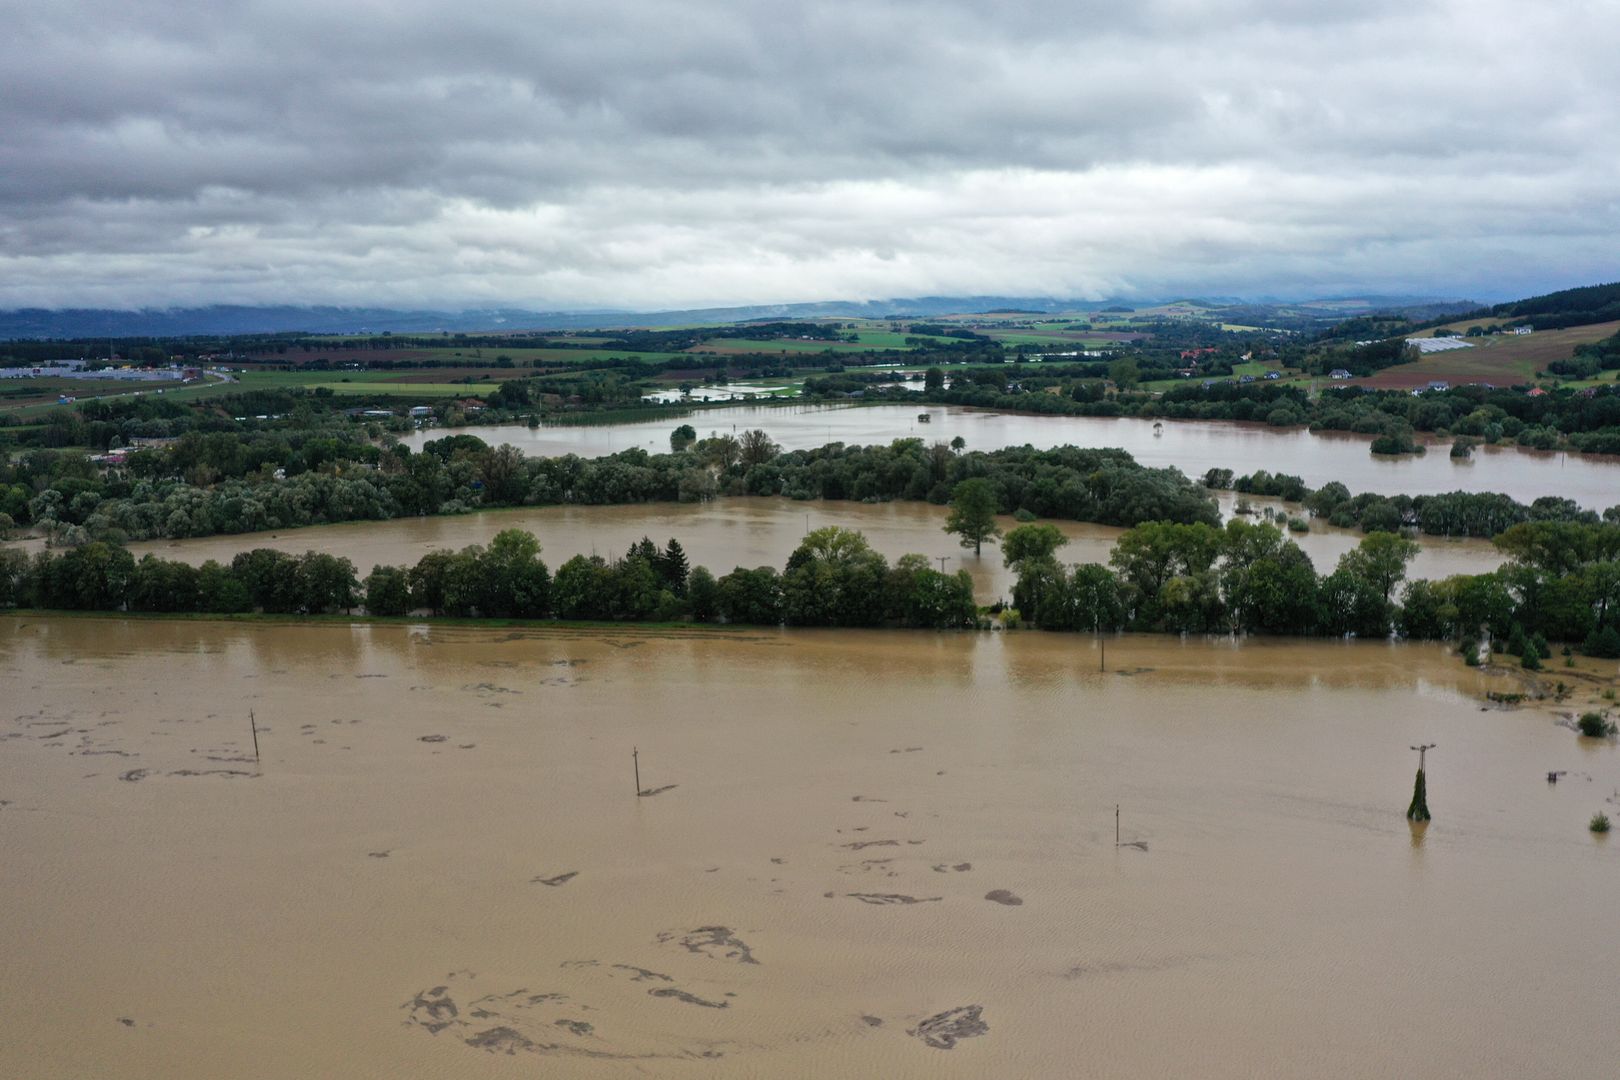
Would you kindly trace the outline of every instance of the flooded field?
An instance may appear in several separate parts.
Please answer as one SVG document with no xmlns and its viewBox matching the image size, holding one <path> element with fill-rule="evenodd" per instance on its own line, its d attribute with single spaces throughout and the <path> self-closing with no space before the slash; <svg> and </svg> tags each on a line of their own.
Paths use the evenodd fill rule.
<svg viewBox="0 0 1620 1080">
<path fill-rule="evenodd" d="M 494 444 L 509 442 L 532 455 L 578 454 L 591 458 L 634 447 L 667 453 L 669 433 L 681 422 L 690 422 L 701 435 L 761 428 L 786 449 L 814 448 L 832 442 L 881 445 L 906 436 L 947 442 L 960 435 L 970 449 L 985 450 L 1028 444 L 1041 448 L 1063 445 L 1124 448 L 1145 465 L 1176 467 L 1195 479 L 1211 467 L 1230 468 L 1240 475 L 1263 469 L 1299 475 L 1313 488 L 1338 479 L 1354 493 L 1433 494 L 1459 490 L 1503 492 L 1525 503 L 1552 492 L 1596 510 L 1620 503 L 1620 458 L 1487 447 L 1476 448 L 1474 460 L 1453 462 L 1447 445 L 1434 445 L 1418 458 L 1375 458 L 1369 453 L 1370 437 L 1218 422 L 1167 421 L 1158 435 L 1147 419 L 1038 416 L 940 406 L 798 407 L 739 406 L 698 413 L 687 421 L 665 419 L 633 424 L 573 427 L 478 427 L 461 429 Z M 402 440 L 415 449 L 429 439 L 453 433 L 451 429 L 429 429 Z"/>
<path fill-rule="evenodd" d="M 1547 711 L 1481 709 L 1480 694 L 1517 684 L 1464 667 L 1438 646 L 1111 638 L 1105 674 L 1089 637 L 1026 634 L 580 632 L 0 617 L 0 952 L 6 959 L 0 1076 L 67 1078 L 728 1077 L 1609 1077 L 1620 1054 L 1612 909 L 1620 884 L 1620 848 L 1585 829 L 1594 810 L 1620 814 L 1620 750 L 1560 728 Z M 1433 825 L 1415 832 L 1402 819 L 1419 741 L 1439 743 L 1428 764 Z"/>
<path fill-rule="evenodd" d="M 891 562 L 907 552 L 946 558 L 946 570 L 969 569 L 981 602 L 1010 596 L 1015 576 L 1005 568 L 999 548 L 988 545 L 977 559 L 943 530 L 947 509 L 913 501 L 878 504 L 741 497 L 701 504 L 637 504 L 617 506 L 562 506 L 493 511 L 453 517 L 412 518 L 180 540 L 141 542 L 128 545 L 137 556 L 150 552 L 199 565 L 210 558 L 226 563 L 238 552 L 264 546 L 298 554 L 315 549 L 351 559 L 363 578 L 377 564 L 412 565 L 430 550 L 487 543 L 500 529 L 523 528 L 540 537 L 552 569 L 578 553 L 618 556 L 645 534 L 661 545 L 678 538 L 693 565 L 706 565 L 719 576 L 737 567 L 782 566 L 808 530 L 833 525 L 860 530 Z M 1411 577 L 1441 578 L 1450 574 L 1487 572 L 1502 564 L 1500 553 L 1487 540 L 1421 537 L 1422 551 L 1410 566 Z M 1071 541 L 1059 554 L 1067 562 L 1105 562 L 1123 528 L 1053 520 Z M 1308 534 L 1290 534 L 1324 574 L 1360 541 L 1362 534 L 1316 522 Z M 1231 513 L 1231 493 L 1222 493 L 1223 512 Z M 1008 516 L 999 522 L 1004 531 L 1019 524 Z"/>
</svg>

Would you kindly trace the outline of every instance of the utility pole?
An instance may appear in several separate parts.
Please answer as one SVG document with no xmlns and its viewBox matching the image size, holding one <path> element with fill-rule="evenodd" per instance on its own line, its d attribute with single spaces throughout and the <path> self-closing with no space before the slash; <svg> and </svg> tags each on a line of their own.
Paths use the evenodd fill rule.
<svg viewBox="0 0 1620 1080">
<path fill-rule="evenodd" d="M 636 793 L 639 798 L 642 790 L 639 779 L 639 770 L 638 749 L 634 747 L 632 755 L 636 789 Z"/>
<path fill-rule="evenodd" d="M 256 724 L 256 720 L 253 710 L 250 709 L 250 729 L 252 733 L 253 744 L 255 753 L 255 763 L 258 764 L 260 760 L 260 753 L 257 739 Z"/>
<path fill-rule="evenodd" d="M 1426 799 L 1426 776 L 1425 765 L 1426 751 L 1438 745 L 1431 743 L 1409 747 L 1419 752 L 1420 760 L 1415 780 L 1413 796 L 1406 815 L 1409 821 L 1416 823 L 1430 822 L 1431 818 Z"/>
<path fill-rule="evenodd" d="M 1116 804 L 1116 848 L 1119 848 L 1120 838 L 1120 809 L 1119 804 Z"/>
<path fill-rule="evenodd" d="M 940 563 L 940 571 L 943 575 L 945 571 L 945 564 L 951 556 L 940 556 L 935 557 Z"/>
<path fill-rule="evenodd" d="M 1099 668 L 1099 672 L 1105 672 L 1106 668 L 1106 638 L 1099 637 L 1100 653 Z"/>
<path fill-rule="evenodd" d="M 1424 772 L 1426 751 L 1438 745 L 1433 743 L 1414 746 L 1408 748 L 1420 752 L 1419 772 Z"/>
</svg>

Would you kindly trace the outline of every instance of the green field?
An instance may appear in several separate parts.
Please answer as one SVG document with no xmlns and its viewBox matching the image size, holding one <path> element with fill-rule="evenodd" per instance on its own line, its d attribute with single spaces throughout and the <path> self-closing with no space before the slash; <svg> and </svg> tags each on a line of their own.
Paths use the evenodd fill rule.
<svg viewBox="0 0 1620 1080">
<path fill-rule="evenodd" d="M 1120 343 L 1107 337 L 1092 337 L 1080 332 L 1072 332 L 1044 334 L 1026 331 L 991 331 L 988 335 L 998 342 L 1006 346 L 1031 345 L 1062 350 L 1094 349 L 1116 346 Z"/>
</svg>

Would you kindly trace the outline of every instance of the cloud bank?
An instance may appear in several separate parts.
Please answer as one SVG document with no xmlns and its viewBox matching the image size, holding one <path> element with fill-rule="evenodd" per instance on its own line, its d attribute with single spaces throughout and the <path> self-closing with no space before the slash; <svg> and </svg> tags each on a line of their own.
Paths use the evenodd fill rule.
<svg viewBox="0 0 1620 1080">
<path fill-rule="evenodd" d="M 447 4 L 444 0 L 115 3 L 65 0 L 13 8 L 0 57 L 0 306 L 157 306 L 219 302 L 649 308 L 967 293 L 1075 297 L 1167 293 L 1282 294 L 1407 291 L 1495 298 L 1620 276 L 1620 64 L 1620 6 L 1558 0 L 1535 7 L 1488 0 L 1372 0 L 1336 11 L 1312 0 L 970 3 L 948 0 L 787 5 L 754 1 Z"/>
</svg>

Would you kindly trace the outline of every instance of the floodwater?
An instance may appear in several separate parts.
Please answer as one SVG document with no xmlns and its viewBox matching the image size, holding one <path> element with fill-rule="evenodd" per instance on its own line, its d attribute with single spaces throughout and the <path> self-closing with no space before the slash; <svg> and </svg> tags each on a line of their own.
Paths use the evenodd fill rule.
<svg viewBox="0 0 1620 1080">
<path fill-rule="evenodd" d="M 1299 475 L 1313 488 L 1337 479 L 1354 493 L 1433 494 L 1455 491 L 1502 492 L 1525 503 L 1552 492 L 1596 510 L 1620 503 L 1620 458 L 1479 446 L 1472 461 L 1453 462 L 1447 444 L 1432 445 L 1426 455 L 1414 458 L 1375 458 L 1369 453 L 1370 437 L 1220 422 L 1166 421 L 1158 435 L 1148 419 L 1039 416 L 940 406 L 890 406 L 739 406 L 699 413 L 684 421 L 666 419 L 619 425 L 427 429 L 401 440 L 416 449 L 428 440 L 464 430 L 494 444 L 511 443 L 532 456 L 572 454 L 595 457 L 635 447 L 667 453 L 669 434 L 681 423 L 690 423 L 703 436 L 761 428 L 786 449 L 807 449 L 833 442 L 867 445 L 911 437 L 947 442 L 960 435 L 969 449 L 986 450 L 1029 444 L 1043 449 L 1061 445 L 1122 448 L 1152 467 L 1174 466 L 1195 479 L 1212 467 L 1229 468 L 1239 475 L 1265 470 Z M 930 422 L 918 423 L 918 414 L 928 414 Z"/>
<path fill-rule="evenodd" d="M 1620 847 L 1586 831 L 1594 810 L 1620 814 L 1620 750 L 1574 736 L 1542 711 L 1481 710 L 1480 693 L 1513 685 L 1426 645 L 1110 638 L 1104 674 L 1092 638 L 1041 634 L 584 632 L 36 618 L 0 617 L 0 911 L 0 1074 L 33 1080 L 318 1077 L 1033 1077 L 1594 1078 L 1611 1076 L 1620 1051 L 1611 909 L 1620 881 Z M 1439 743 L 1428 764 L 1433 825 L 1417 833 L 1403 820 L 1418 741 Z"/>
<path fill-rule="evenodd" d="M 198 565 L 211 558 L 226 563 L 239 552 L 265 546 L 297 554 L 314 549 L 353 560 L 362 579 L 375 564 L 412 565 L 430 550 L 485 544 L 501 529 L 520 528 L 533 532 L 542 542 L 545 559 L 554 569 L 577 553 L 617 556 L 645 535 L 662 546 L 671 538 L 679 540 L 691 565 L 706 565 L 719 577 L 737 567 L 783 566 L 808 530 L 833 525 L 859 530 L 892 562 L 907 553 L 945 560 L 945 570 L 969 569 L 981 602 L 1010 597 L 1015 575 L 1005 567 L 998 547 L 986 546 L 978 558 L 944 530 L 947 508 L 916 502 L 873 504 L 843 501 L 796 501 L 783 498 L 732 497 L 703 504 L 634 504 L 614 506 L 560 506 L 491 511 L 461 516 L 413 518 L 130 544 L 137 557 L 148 552 Z M 1451 574 L 1489 572 L 1504 561 L 1487 540 L 1423 537 L 1421 551 L 1408 568 L 1411 577 L 1441 578 Z M 1122 528 L 1066 521 L 1052 521 L 1071 541 L 1058 553 L 1065 562 L 1106 562 Z M 1305 550 L 1320 573 L 1327 573 L 1363 536 L 1316 521 L 1307 534 L 1288 534 Z M 1221 492 L 1223 509 L 1229 516 L 1233 496 Z M 1019 523 L 1006 516 L 999 521 L 1005 532 Z M 1272 500 L 1252 500 L 1256 506 L 1281 505 Z"/>
</svg>

